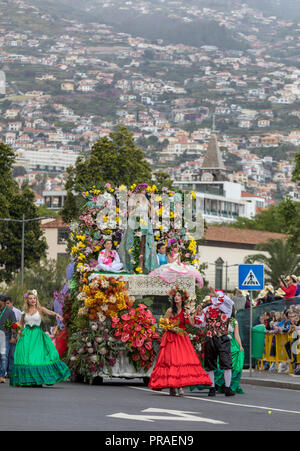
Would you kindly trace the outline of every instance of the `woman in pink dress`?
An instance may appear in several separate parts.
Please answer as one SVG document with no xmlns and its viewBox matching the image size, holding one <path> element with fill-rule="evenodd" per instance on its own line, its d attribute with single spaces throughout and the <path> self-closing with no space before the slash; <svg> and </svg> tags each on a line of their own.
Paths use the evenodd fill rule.
<svg viewBox="0 0 300 451">
<path fill-rule="evenodd" d="M 177 276 L 191 276 L 195 278 L 197 286 L 201 289 L 203 286 L 203 279 L 200 273 L 194 266 L 181 262 L 181 257 L 177 241 L 171 245 L 171 251 L 167 258 L 169 264 L 163 265 L 156 269 L 151 272 L 150 275 L 154 275 L 159 277 L 163 280 L 168 283 L 175 283 Z"/>
</svg>

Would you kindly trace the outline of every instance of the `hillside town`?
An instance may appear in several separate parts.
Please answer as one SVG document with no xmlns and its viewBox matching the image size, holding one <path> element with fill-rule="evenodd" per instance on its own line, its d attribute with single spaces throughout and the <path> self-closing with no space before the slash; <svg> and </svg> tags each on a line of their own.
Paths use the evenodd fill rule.
<svg viewBox="0 0 300 451">
<path fill-rule="evenodd" d="M 37 205 L 45 205 L 56 210 L 62 205 L 66 169 L 74 164 L 79 155 L 84 155 L 98 139 L 109 134 L 118 125 L 126 126 L 133 133 L 135 141 L 144 151 L 153 171 L 160 170 L 167 172 L 176 183 L 188 186 L 199 176 L 214 136 L 216 136 L 215 148 L 227 171 L 226 179 L 237 191 L 236 198 L 245 202 L 255 198 L 255 208 L 249 217 L 289 195 L 298 201 L 297 185 L 291 181 L 293 158 L 300 143 L 300 24 L 268 16 L 247 6 L 226 12 L 219 10 L 187 5 L 182 1 L 158 3 L 155 9 L 148 1 L 100 3 L 103 10 L 115 6 L 121 13 L 131 9 L 145 16 L 162 10 L 164 5 L 168 5 L 169 17 L 189 23 L 195 19 L 213 21 L 221 28 L 233 33 L 242 42 L 241 49 L 225 49 L 215 45 L 190 46 L 185 44 L 171 44 L 162 39 L 152 40 L 115 30 L 113 26 L 102 23 L 88 22 L 55 16 L 25 0 L 0 1 L 0 5 L 6 8 L 8 14 L 0 16 L 0 111 L 0 140 L 12 147 L 17 156 L 14 175 L 20 186 L 27 181 L 35 193 Z M 26 30 L 26 20 L 28 16 L 35 18 L 36 26 Z"/>
<path fill-rule="evenodd" d="M 300 0 L 0 0 L 0 431 L 24 431 L 100 431 L 100 446 L 140 449 L 151 446 L 175 446 L 198 450 L 202 431 L 299 431 L 300 313 Z"/>
</svg>

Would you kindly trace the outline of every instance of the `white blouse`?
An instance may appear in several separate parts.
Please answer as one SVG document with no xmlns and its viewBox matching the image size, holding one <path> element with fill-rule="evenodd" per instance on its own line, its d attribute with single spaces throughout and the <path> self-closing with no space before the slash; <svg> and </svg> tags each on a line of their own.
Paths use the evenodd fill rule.
<svg viewBox="0 0 300 451">
<path fill-rule="evenodd" d="M 38 326 L 39 327 L 41 323 L 41 317 L 39 312 L 37 311 L 35 314 L 31 315 L 30 315 L 26 313 L 25 316 L 24 320 L 25 322 L 25 326 L 28 325 L 31 327 L 36 326 Z"/>
</svg>

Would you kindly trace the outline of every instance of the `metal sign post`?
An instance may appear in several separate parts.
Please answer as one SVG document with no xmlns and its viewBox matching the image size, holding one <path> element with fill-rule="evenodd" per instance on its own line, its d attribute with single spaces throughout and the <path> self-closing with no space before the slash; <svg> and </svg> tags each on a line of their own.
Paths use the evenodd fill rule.
<svg viewBox="0 0 300 451">
<path fill-rule="evenodd" d="M 253 294 L 251 290 L 250 293 L 250 325 L 249 330 L 250 328 L 249 346 L 249 366 L 250 371 L 249 373 L 251 378 L 252 376 L 252 329 L 253 319 L 252 321 L 253 315 Z"/>
<path fill-rule="evenodd" d="M 238 289 L 243 290 L 250 291 L 250 319 L 249 330 L 250 328 L 249 337 L 249 359 L 250 377 L 252 377 L 252 340 L 253 306 L 253 291 L 259 291 L 264 289 L 264 265 L 239 265 L 239 278 Z"/>
</svg>

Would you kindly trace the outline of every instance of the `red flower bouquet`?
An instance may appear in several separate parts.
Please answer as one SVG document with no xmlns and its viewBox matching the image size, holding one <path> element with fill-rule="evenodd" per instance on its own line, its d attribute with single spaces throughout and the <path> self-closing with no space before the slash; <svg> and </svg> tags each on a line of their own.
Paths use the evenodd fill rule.
<svg viewBox="0 0 300 451">
<path fill-rule="evenodd" d="M 156 320 L 151 311 L 150 312 L 145 305 L 141 304 L 136 308 L 131 308 L 119 317 L 112 318 L 112 328 L 115 329 L 114 336 L 123 342 L 127 344 L 129 353 L 128 354 L 137 370 L 144 369 L 146 373 L 151 367 L 155 359 L 155 353 L 153 347 L 153 342 L 160 337 L 155 328 Z"/>
</svg>

